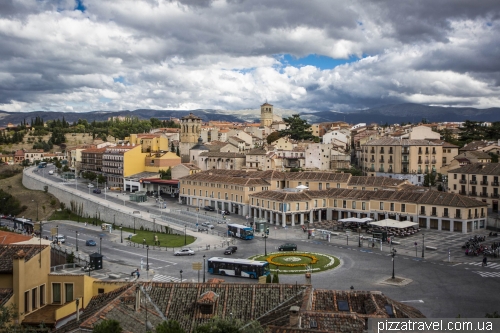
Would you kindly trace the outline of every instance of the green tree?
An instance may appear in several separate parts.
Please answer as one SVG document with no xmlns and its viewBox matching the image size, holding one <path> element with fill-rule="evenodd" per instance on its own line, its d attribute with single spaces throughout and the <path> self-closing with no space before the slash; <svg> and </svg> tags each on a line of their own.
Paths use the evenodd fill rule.
<svg viewBox="0 0 500 333">
<path fill-rule="evenodd" d="M 314 139 L 314 135 L 312 133 L 311 129 L 311 125 L 305 120 L 301 119 L 299 114 L 295 114 L 290 117 L 282 119 L 287 124 L 287 128 L 283 130 L 279 131 L 281 137 L 288 136 L 292 139 L 297 140 L 310 140 Z"/>
<path fill-rule="evenodd" d="M 185 331 L 176 320 L 171 319 L 167 321 L 164 321 L 158 325 L 156 327 L 156 333 L 185 333 Z"/>
<path fill-rule="evenodd" d="M 160 178 L 163 179 L 168 180 L 172 179 L 171 176 L 171 169 L 169 166 L 168 170 L 160 170 L 160 176 L 161 174 Z"/>
<path fill-rule="evenodd" d="M 120 323 L 116 320 L 104 320 L 95 325 L 92 331 L 94 333 L 122 333 L 123 329 L 121 328 Z"/>
<path fill-rule="evenodd" d="M 272 278 L 271 274 L 267 274 L 269 275 L 266 275 L 266 283 L 271 283 L 272 282 Z"/>
<path fill-rule="evenodd" d="M 281 137 L 279 132 L 276 131 L 269 134 L 266 139 L 267 143 L 270 144 L 275 141 L 279 139 Z"/>
<path fill-rule="evenodd" d="M 97 179 L 100 184 L 104 184 L 107 180 L 105 176 L 101 174 L 100 173 L 97 177 Z"/>
<path fill-rule="evenodd" d="M 279 283 L 279 276 L 277 272 L 276 271 L 273 275 L 272 279 L 272 283 Z"/>
<path fill-rule="evenodd" d="M 432 173 L 428 173 L 424 176 L 424 180 L 423 185 L 424 187 L 435 186 L 436 184 L 436 177 Z"/>
</svg>

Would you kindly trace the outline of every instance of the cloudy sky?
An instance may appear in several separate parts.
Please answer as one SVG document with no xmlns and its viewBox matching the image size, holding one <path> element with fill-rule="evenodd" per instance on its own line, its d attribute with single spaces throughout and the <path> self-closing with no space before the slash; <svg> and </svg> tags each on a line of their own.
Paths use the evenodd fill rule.
<svg viewBox="0 0 500 333">
<path fill-rule="evenodd" d="M 141 108 L 186 110 L 204 108 L 232 110 L 257 108 L 266 100 L 276 107 L 301 111 L 352 110 L 405 102 L 445 106 L 500 107 L 500 2 L 496 0 L 294 0 L 41 0 L 0 0 L 0 110 L 9 111 L 51 110 L 56 111 L 129 110 Z"/>
</svg>

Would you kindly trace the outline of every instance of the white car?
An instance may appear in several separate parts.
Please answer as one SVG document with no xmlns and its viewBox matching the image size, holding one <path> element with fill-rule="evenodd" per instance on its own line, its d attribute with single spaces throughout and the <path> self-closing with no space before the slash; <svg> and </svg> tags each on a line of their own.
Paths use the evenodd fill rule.
<svg viewBox="0 0 500 333">
<path fill-rule="evenodd" d="M 89 188 L 93 188 L 94 186 L 94 185 L 90 183 L 86 186 Z"/>
<path fill-rule="evenodd" d="M 207 222 L 203 222 L 201 225 L 210 229 L 214 229 L 214 225 L 211 224 Z"/>
<path fill-rule="evenodd" d="M 175 252 L 174 254 L 175 256 L 190 255 L 194 255 L 195 253 L 194 251 L 188 248 L 184 248 L 180 250 Z"/>
<path fill-rule="evenodd" d="M 53 169 L 52 171 L 51 169 L 49 172 L 49 175 L 53 175 L 54 173 Z"/>
</svg>

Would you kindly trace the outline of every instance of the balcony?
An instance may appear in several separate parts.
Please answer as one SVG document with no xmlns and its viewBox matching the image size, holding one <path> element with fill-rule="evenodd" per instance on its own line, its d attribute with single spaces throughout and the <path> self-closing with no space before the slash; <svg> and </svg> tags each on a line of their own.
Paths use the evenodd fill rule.
<svg viewBox="0 0 500 333">
<path fill-rule="evenodd" d="M 467 217 L 467 219 L 472 219 L 473 217 L 472 213 L 471 215 L 470 213 Z"/>
<path fill-rule="evenodd" d="M 410 153 L 408 149 L 403 149 L 402 152 L 402 154 L 409 154 Z"/>
<path fill-rule="evenodd" d="M 467 195 L 467 193 L 468 192 L 464 191 L 459 190 L 459 194 L 462 195 Z"/>
<path fill-rule="evenodd" d="M 435 149 L 434 151 L 433 149 L 432 154 L 435 155 L 436 153 Z"/>
<path fill-rule="evenodd" d="M 380 159 L 379 160 L 380 163 L 384 163 L 384 159 L 382 158 Z"/>
<path fill-rule="evenodd" d="M 470 180 L 470 184 L 477 185 L 477 180 Z"/>
<path fill-rule="evenodd" d="M 469 196 L 478 196 L 478 193 L 476 192 L 471 191 L 470 193 L 469 191 Z"/>
<path fill-rule="evenodd" d="M 370 167 L 368 170 L 372 172 L 376 171 L 375 170 L 375 168 L 374 167 Z"/>
<path fill-rule="evenodd" d="M 480 195 L 478 196 L 483 197 L 488 197 L 488 193 L 482 192 L 478 194 Z"/>
<path fill-rule="evenodd" d="M 494 186 L 500 186 L 500 184 L 497 180 L 496 183 L 494 180 L 491 185 Z"/>
<path fill-rule="evenodd" d="M 376 151 L 372 148 L 370 151 L 371 154 L 374 154 L 375 152 Z"/>
<path fill-rule="evenodd" d="M 467 184 L 467 180 L 465 179 L 460 179 L 459 182 L 461 184 Z"/>
<path fill-rule="evenodd" d="M 375 161 L 375 159 L 373 158 L 369 160 L 370 162 L 374 163 Z"/>
<path fill-rule="evenodd" d="M 480 184 L 483 185 L 488 185 L 488 181 L 481 181 Z"/>
<path fill-rule="evenodd" d="M 436 211 L 432 211 L 430 216 L 433 217 L 437 217 L 437 212 Z"/>
<path fill-rule="evenodd" d="M 409 161 L 407 160 L 402 160 L 401 163 L 404 164 L 409 164 Z M 390 161 L 389 163 L 391 163 Z"/>
<path fill-rule="evenodd" d="M 389 151 L 389 154 L 393 154 L 393 150 L 391 148 Z"/>
<path fill-rule="evenodd" d="M 495 193 L 491 194 L 491 197 L 494 198 L 499 198 L 499 193 Z"/>
<path fill-rule="evenodd" d="M 431 163 L 432 164 L 436 164 L 436 160 L 432 160 Z"/>
<path fill-rule="evenodd" d="M 429 164 L 429 161 L 427 160 L 423 163 L 428 164 Z"/>
<path fill-rule="evenodd" d="M 422 153 L 421 149 L 420 151 L 419 149 L 418 154 L 421 155 Z"/>
<path fill-rule="evenodd" d="M 442 216 L 443 217 L 449 218 L 450 217 L 448 213 L 443 213 Z"/>
<path fill-rule="evenodd" d="M 389 173 L 393 173 L 393 169 L 391 168 L 389 168 L 388 171 Z"/>
<path fill-rule="evenodd" d="M 385 168 L 379 168 L 379 172 L 385 172 L 384 169 Z"/>
<path fill-rule="evenodd" d="M 455 213 L 454 218 L 461 219 L 461 214 L 456 214 Z"/>
<path fill-rule="evenodd" d="M 402 169 L 401 173 L 406 174 L 408 174 L 409 173 L 408 169 Z"/>
<path fill-rule="evenodd" d="M 423 161 L 422 160 L 418 160 L 418 164 L 423 164 Z"/>
<path fill-rule="evenodd" d="M 381 149 L 380 152 L 380 154 L 384 154 L 384 149 Z"/>
<path fill-rule="evenodd" d="M 480 216 L 480 218 L 484 218 L 487 216 L 483 213 L 481 213 Z"/>
<path fill-rule="evenodd" d="M 393 164 L 393 160 L 391 158 L 390 160 L 389 158 L 388 163 Z"/>
</svg>

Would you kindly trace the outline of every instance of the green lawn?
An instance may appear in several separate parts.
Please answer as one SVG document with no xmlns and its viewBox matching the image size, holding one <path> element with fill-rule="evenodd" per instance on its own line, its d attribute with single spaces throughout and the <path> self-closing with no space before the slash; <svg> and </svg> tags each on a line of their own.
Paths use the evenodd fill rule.
<svg viewBox="0 0 500 333">
<path fill-rule="evenodd" d="M 187 235 L 185 240 L 184 234 L 180 235 L 162 233 L 136 229 L 135 236 L 132 237 L 131 241 L 138 244 L 143 244 L 143 240 L 146 239 L 146 245 L 154 246 L 154 235 L 156 234 L 161 247 L 167 247 L 176 248 L 191 244 L 195 241 L 195 237 Z M 82 223 L 100 225 L 107 222 L 94 218 L 83 218 L 74 213 L 68 214 L 66 210 L 62 211 L 57 211 L 47 220 L 70 220 Z M 124 242 L 128 240 L 129 235 L 134 234 L 134 229 L 123 227 L 123 236 Z M 119 226 L 116 226 L 115 230 L 119 230 Z M 166 230 L 164 226 L 162 230 Z"/>
<path fill-rule="evenodd" d="M 302 252 L 290 251 L 288 252 L 281 252 L 271 253 L 267 256 L 263 255 L 258 255 L 250 257 L 250 259 L 261 261 L 266 261 L 268 257 L 277 254 L 287 254 L 287 256 L 274 257 L 272 261 L 282 265 L 278 265 L 270 264 L 271 271 L 276 271 L 278 267 L 280 274 L 298 274 L 307 272 L 307 266 L 302 266 L 305 264 L 310 266 L 312 259 L 301 255 L 302 254 L 313 255 L 318 261 L 312 265 L 313 273 L 328 270 L 337 267 L 340 263 L 339 259 L 331 255 L 316 253 Z M 287 265 L 297 265 L 295 266 L 285 266 Z"/>
</svg>

